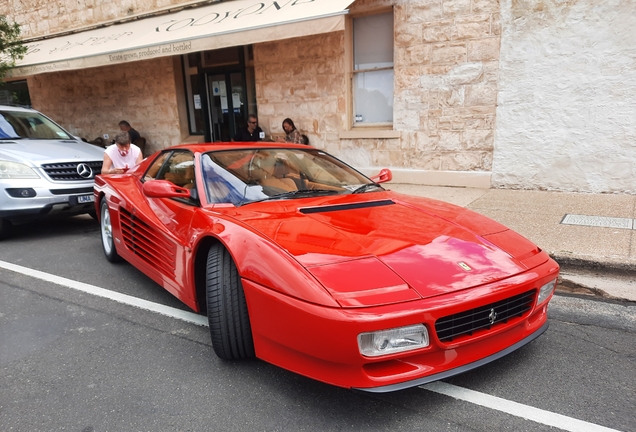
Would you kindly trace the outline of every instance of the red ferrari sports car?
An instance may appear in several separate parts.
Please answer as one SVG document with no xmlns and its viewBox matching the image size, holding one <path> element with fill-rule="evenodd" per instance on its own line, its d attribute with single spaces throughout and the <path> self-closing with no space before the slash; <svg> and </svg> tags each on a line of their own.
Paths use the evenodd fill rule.
<svg viewBox="0 0 636 432">
<path fill-rule="evenodd" d="M 256 357 L 302 375 L 334 385 L 375 392 L 399 390 L 452 376 L 493 361 L 534 340 L 547 329 L 547 306 L 555 288 L 559 267 L 546 253 L 514 231 L 472 211 L 443 202 L 391 192 L 379 184 L 392 179 L 389 169 L 370 179 L 324 151 L 302 145 L 267 143 L 218 143 L 175 146 L 156 153 L 125 174 L 96 176 L 94 192 L 104 252 L 108 261 L 126 260 L 197 312 L 207 314 L 213 347 L 220 359 Z"/>
</svg>

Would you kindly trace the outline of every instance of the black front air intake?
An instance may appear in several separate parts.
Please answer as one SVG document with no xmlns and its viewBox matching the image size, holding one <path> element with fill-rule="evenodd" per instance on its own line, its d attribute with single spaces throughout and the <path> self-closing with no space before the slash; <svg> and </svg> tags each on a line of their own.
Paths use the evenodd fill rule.
<svg viewBox="0 0 636 432">
<path fill-rule="evenodd" d="M 391 205 L 396 204 L 391 200 L 382 200 L 378 201 L 374 201 L 357 203 L 338 205 L 330 205 L 314 207 L 301 208 L 299 211 L 304 214 L 320 213 L 338 211 L 342 211 L 358 209 L 373 207 L 377 207 Z"/>
</svg>

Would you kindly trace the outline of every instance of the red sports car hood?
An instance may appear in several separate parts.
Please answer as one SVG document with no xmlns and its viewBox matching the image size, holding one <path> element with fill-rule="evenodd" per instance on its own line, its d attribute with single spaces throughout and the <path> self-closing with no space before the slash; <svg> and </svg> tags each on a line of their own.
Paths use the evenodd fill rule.
<svg viewBox="0 0 636 432">
<path fill-rule="evenodd" d="M 439 212 L 434 211 L 440 202 L 431 201 L 431 206 L 422 205 L 422 200 L 410 202 L 403 195 L 383 194 L 365 194 L 366 200 L 351 203 L 325 204 L 283 208 L 266 206 L 270 211 L 246 214 L 241 219 L 271 239 L 291 254 L 320 281 L 337 299 L 357 297 L 354 293 L 365 291 L 386 298 L 388 303 L 443 294 L 499 280 L 522 272 L 528 268 L 521 260 L 541 251 L 522 237 L 491 220 L 465 209 L 444 204 Z M 467 216 L 472 216 L 470 229 L 456 222 Z M 506 252 L 492 242 L 514 245 Z M 493 241 L 486 239 L 493 233 Z M 507 239 L 506 232 L 513 236 Z M 412 289 L 418 294 L 415 298 Z"/>
</svg>

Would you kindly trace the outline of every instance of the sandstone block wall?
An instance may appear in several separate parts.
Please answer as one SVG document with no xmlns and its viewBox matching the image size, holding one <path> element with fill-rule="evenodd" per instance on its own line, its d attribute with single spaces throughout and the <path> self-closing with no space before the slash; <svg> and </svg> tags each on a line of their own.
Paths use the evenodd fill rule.
<svg viewBox="0 0 636 432">
<path fill-rule="evenodd" d="M 109 66 L 82 70 L 43 74 L 29 77 L 28 81 L 33 107 L 41 111 L 75 135 L 91 140 L 106 133 L 112 138 L 119 129 L 118 124 L 120 120 L 126 120 L 147 139 L 146 154 L 180 142 L 181 138 L 172 57 L 142 61 L 125 65 Z"/>
<path fill-rule="evenodd" d="M 261 123 L 267 132 L 276 135 L 282 134 L 282 118 L 291 117 L 302 132 L 309 136 L 312 144 L 334 153 L 358 167 L 374 167 L 385 166 L 426 170 L 490 171 L 492 163 L 500 30 L 497 0 L 450 0 L 434 1 L 380 0 L 358 0 L 351 7 L 351 14 L 364 13 L 388 7 L 394 7 L 395 47 L 394 130 L 401 132 L 399 139 L 339 139 L 340 132 L 347 129 L 345 36 L 342 32 L 254 45 L 258 110 Z M 148 120 L 150 110 L 162 124 L 162 128 L 177 121 L 176 102 L 164 100 L 177 98 L 169 76 L 158 76 L 156 69 L 146 61 L 132 63 L 123 69 L 137 71 L 124 75 L 116 68 L 106 67 L 82 71 L 40 75 L 28 79 L 34 88 L 33 106 L 51 114 L 77 134 L 93 138 L 109 131 L 102 129 L 120 117 L 125 118 L 150 138 L 154 149 L 179 141 L 178 132 L 157 133 Z M 23 34 L 26 38 L 67 30 L 134 15 L 185 2 L 162 0 L 146 0 L 115 2 L 96 0 L 45 2 L 8 0 L 1 8 L 11 8 L 14 20 L 25 24 Z M 97 102 L 98 110 L 90 115 L 89 105 L 58 107 L 55 102 L 59 95 L 74 94 L 81 91 Z M 145 101 L 142 107 L 133 106 L 135 98 L 128 97 L 123 108 L 114 107 L 110 89 L 123 87 Z M 140 113 L 127 115 L 121 112 L 131 108 Z M 165 60 L 157 60 L 158 64 L 166 65 Z M 71 124 L 65 123 L 65 119 L 73 119 Z"/>
<path fill-rule="evenodd" d="M 257 98 L 260 120 L 267 133 L 282 135 L 281 119 L 291 117 L 316 146 L 327 149 L 355 166 L 365 168 L 386 166 L 414 171 L 492 173 L 493 186 L 502 187 L 597 192 L 636 192 L 636 127 L 636 58 L 633 47 L 636 2 L 632 0 L 529 1 L 515 0 L 355 0 L 350 9 L 352 14 L 374 12 L 390 6 L 394 11 L 394 130 L 400 138 L 340 139 L 342 131 L 348 130 L 345 32 L 254 45 Z M 119 119 L 126 118 L 149 139 L 151 148 L 159 149 L 181 141 L 177 102 L 183 97 L 175 87 L 173 59 L 160 59 L 80 71 L 43 74 L 28 78 L 33 104 L 76 134 L 90 138 L 116 131 Z M 175 0 L 126 0 L 114 3 L 103 0 L 60 0 L 52 3 L 29 0 L 0 0 L 0 12 L 23 25 L 23 37 L 28 38 L 74 29 L 187 3 Z M 125 97 L 121 104 L 115 95 Z"/>
<path fill-rule="evenodd" d="M 195 3 L 194 1 L 170 0 L 122 0 L 118 1 L 102 0 L 61 0 L 53 1 L 31 0 L 5 0 L 0 2 L 0 11 L 22 26 L 22 37 L 27 39 L 89 26 L 109 21 L 118 20 L 176 5 L 187 3 Z"/>
<path fill-rule="evenodd" d="M 276 137 L 283 136 L 282 121 L 288 117 L 292 119 L 298 129 L 309 137 L 311 145 L 336 152 L 340 149 L 338 134 L 344 124 L 345 116 L 344 32 L 326 34 L 254 45 L 254 59 L 259 122 L 266 132 Z"/>
<path fill-rule="evenodd" d="M 313 145 L 324 148 L 358 167 L 375 167 L 386 166 L 430 170 L 471 171 L 490 171 L 492 165 L 497 89 L 500 30 L 498 2 L 493 0 L 421 2 L 374 0 L 358 0 L 351 8 L 352 15 L 394 6 L 395 46 L 394 130 L 400 131 L 400 139 L 339 139 L 339 133 L 347 129 L 345 41 L 344 32 L 256 45 L 255 50 L 255 64 L 260 122 L 274 134 L 282 133 L 281 120 L 289 115 L 301 130 L 307 132 Z"/>
<path fill-rule="evenodd" d="M 496 106 L 500 36 L 498 0 L 444 0 L 437 2 L 418 2 L 400 1 L 395 6 L 395 64 L 394 129 L 401 131 L 401 142 L 390 151 L 402 153 L 392 155 L 388 162 L 398 162 L 398 167 L 448 171 L 491 171 L 492 164 Z"/>
</svg>

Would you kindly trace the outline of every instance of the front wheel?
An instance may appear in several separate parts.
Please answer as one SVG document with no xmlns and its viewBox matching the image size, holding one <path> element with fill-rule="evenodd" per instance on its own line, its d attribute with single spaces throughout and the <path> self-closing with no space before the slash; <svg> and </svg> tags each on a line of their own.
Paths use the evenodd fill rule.
<svg viewBox="0 0 636 432">
<path fill-rule="evenodd" d="M 206 269 L 206 286 L 207 312 L 213 348 L 218 357 L 225 360 L 233 360 L 254 357 L 253 339 L 244 291 L 235 263 L 227 250 L 220 244 L 212 245 L 208 253 Z"/>
<path fill-rule="evenodd" d="M 107 202 L 105 196 L 100 203 L 100 227 L 103 250 L 107 260 L 114 263 L 121 261 L 121 257 L 117 253 L 114 243 L 111 220 Z"/>
</svg>

